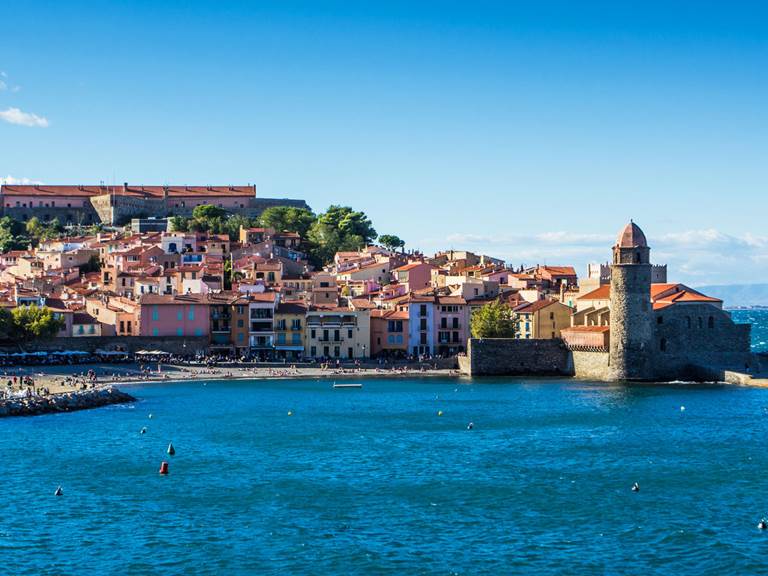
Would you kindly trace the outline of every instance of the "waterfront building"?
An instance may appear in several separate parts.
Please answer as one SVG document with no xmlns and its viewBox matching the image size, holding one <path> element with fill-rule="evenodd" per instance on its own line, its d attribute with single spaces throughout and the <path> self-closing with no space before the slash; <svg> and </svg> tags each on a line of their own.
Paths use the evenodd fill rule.
<svg viewBox="0 0 768 576">
<path fill-rule="evenodd" d="M 370 352 L 370 311 L 338 307 L 313 307 L 309 308 L 306 318 L 305 339 L 305 353 L 311 358 L 340 359 L 348 359 L 367 358 Z"/>
<path fill-rule="evenodd" d="M 303 302 L 295 301 L 281 301 L 276 307 L 274 319 L 274 331 L 275 335 L 274 346 L 276 357 L 291 360 L 298 360 L 304 356 L 304 341 L 307 306 Z"/>
<path fill-rule="evenodd" d="M 185 336 L 194 337 L 208 336 L 210 331 L 210 322 L 209 305 L 205 294 L 186 294 L 168 295 L 146 294 L 140 297 L 139 304 L 140 308 L 139 317 L 140 329 L 138 333 L 142 336 Z"/>
<path fill-rule="evenodd" d="M 409 319 L 407 311 L 374 309 L 370 311 L 371 357 L 378 358 L 399 358 L 406 357 L 409 352 L 408 327 Z"/>
<path fill-rule="evenodd" d="M 250 352 L 263 359 L 271 358 L 274 347 L 274 321 L 275 311 L 279 302 L 279 295 L 275 292 L 261 291 L 263 292 L 253 292 L 246 294 L 248 302 L 248 325 L 249 329 L 248 338 L 248 345 Z"/>
</svg>

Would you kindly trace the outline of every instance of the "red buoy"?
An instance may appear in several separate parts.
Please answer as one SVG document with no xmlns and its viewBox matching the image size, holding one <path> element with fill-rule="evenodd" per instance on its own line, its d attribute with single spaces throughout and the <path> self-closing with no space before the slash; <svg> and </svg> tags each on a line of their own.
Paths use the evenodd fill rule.
<svg viewBox="0 0 768 576">
<path fill-rule="evenodd" d="M 167 475 L 168 473 L 168 462 L 164 461 L 163 460 L 160 467 L 159 474 L 163 475 Z"/>
</svg>

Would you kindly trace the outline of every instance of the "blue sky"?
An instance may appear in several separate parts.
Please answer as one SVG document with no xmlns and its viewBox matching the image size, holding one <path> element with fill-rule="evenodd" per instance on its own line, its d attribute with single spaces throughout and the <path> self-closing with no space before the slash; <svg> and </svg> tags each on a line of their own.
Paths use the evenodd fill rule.
<svg viewBox="0 0 768 576">
<path fill-rule="evenodd" d="M 768 189 L 768 35 L 765 26 L 768 10 L 758 3 L 686 2 L 314 2 L 66 2 L 4 3 L 0 9 L 0 178 L 58 183 L 130 182 L 140 184 L 256 184 L 260 196 L 305 198 L 316 211 L 338 202 L 367 211 L 380 233 L 397 233 L 412 247 L 431 251 L 445 246 L 483 251 L 520 263 L 575 264 L 581 272 L 589 260 L 606 260 L 616 233 L 631 216 L 646 230 L 657 260 L 670 263 L 671 278 L 696 284 L 768 280 Z"/>
</svg>

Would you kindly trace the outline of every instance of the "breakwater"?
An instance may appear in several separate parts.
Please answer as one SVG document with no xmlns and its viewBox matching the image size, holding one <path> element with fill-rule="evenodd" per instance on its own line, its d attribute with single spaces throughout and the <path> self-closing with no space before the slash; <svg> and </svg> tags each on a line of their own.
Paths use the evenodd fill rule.
<svg viewBox="0 0 768 576">
<path fill-rule="evenodd" d="M 71 392 L 46 396 L 35 396 L 16 398 L 9 398 L 0 400 L 0 417 L 17 416 L 28 416 L 52 413 L 76 411 L 100 407 L 108 405 L 126 403 L 135 401 L 134 397 L 114 387 Z"/>
</svg>

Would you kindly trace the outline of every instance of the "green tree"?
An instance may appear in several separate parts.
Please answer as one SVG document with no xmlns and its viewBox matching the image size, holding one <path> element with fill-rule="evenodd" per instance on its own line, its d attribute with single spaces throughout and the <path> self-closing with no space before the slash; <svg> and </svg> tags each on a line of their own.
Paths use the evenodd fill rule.
<svg viewBox="0 0 768 576">
<path fill-rule="evenodd" d="M 238 240 L 240 228 L 242 227 L 247 229 L 253 226 L 253 222 L 245 216 L 240 214 L 234 214 L 228 218 L 225 223 L 225 233 L 229 234 L 230 240 L 234 241 Z"/>
<path fill-rule="evenodd" d="M 55 336 L 64 326 L 64 319 L 56 317 L 49 307 L 30 306 L 20 306 L 12 310 L 13 332 L 15 338 L 21 340 L 43 339 Z"/>
<path fill-rule="evenodd" d="M 98 256 L 94 254 L 89 258 L 88 262 L 79 266 L 79 270 L 81 274 L 85 274 L 100 271 L 101 267 L 101 262 Z"/>
<path fill-rule="evenodd" d="M 513 338 L 515 334 L 517 321 L 514 317 L 512 309 L 507 305 L 497 301 L 483 306 L 472 314 L 470 325 L 471 327 L 471 333 L 474 338 Z"/>
<path fill-rule="evenodd" d="M 176 232 L 185 232 L 189 230 L 189 219 L 179 215 L 170 217 L 171 231 Z"/>
<path fill-rule="evenodd" d="M 32 238 L 37 239 L 41 237 L 45 229 L 43 225 L 37 217 L 34 216 L 28 220 L 25 227 L 28 235 Z"/>
<path fill-rule="evenodd" d="M 224 209 L 208 204 L 197 206 L 193 209 L 192 218 L 199 221 L 209 221 L 216 218 L 224 219 L 227 214 Z"/>
<path fill-rule="evenodd" d="M 310 229 L 317 219 L 315 215 L 310 211 L 305 209 L 285 206 L 275 206 L 265 209 L 259 218 L 260 226 L 272 228 L 280 232 L 285 231 L 298 233 L 303 239 L 307 238 Z"/>
<path fill-rule="evenodd" d="M 5 308 L 0 308 L 0 340 L 7 340 L 13 337 L 15 332 L 14 328 L 13 315 L 9 310 Z"/>
<path fill-rule="evenodd" d="M 29 246 L 30 242 L 29 238 L 25 234 L 25 227 L 21 222 L 7 216 L 0 219 L 0 251 L 5 253 L 11 250 L 21 250 L 25 249 Z"/>
<path fill-rule="evenodd" d="M 377 234 L 369 218 L 362 212 L 355 211 L 351 208 L 333 205 L 327 211 L 319 216 L 308 232 L 308 236 L 311 258 L 315 264 L 325 264 L 332 261 L 334 254 L 339 251 L 352 251 L 361 249 L 376 238 Z"/>
<path fill-rule="evenodd" d="M 389 250 L 394 251 L 401 249 L 405 246 L 405 242 L 397 236 L 393 235 L 381 235 L 378 239 L 379 244 Z"/>
</svg>

